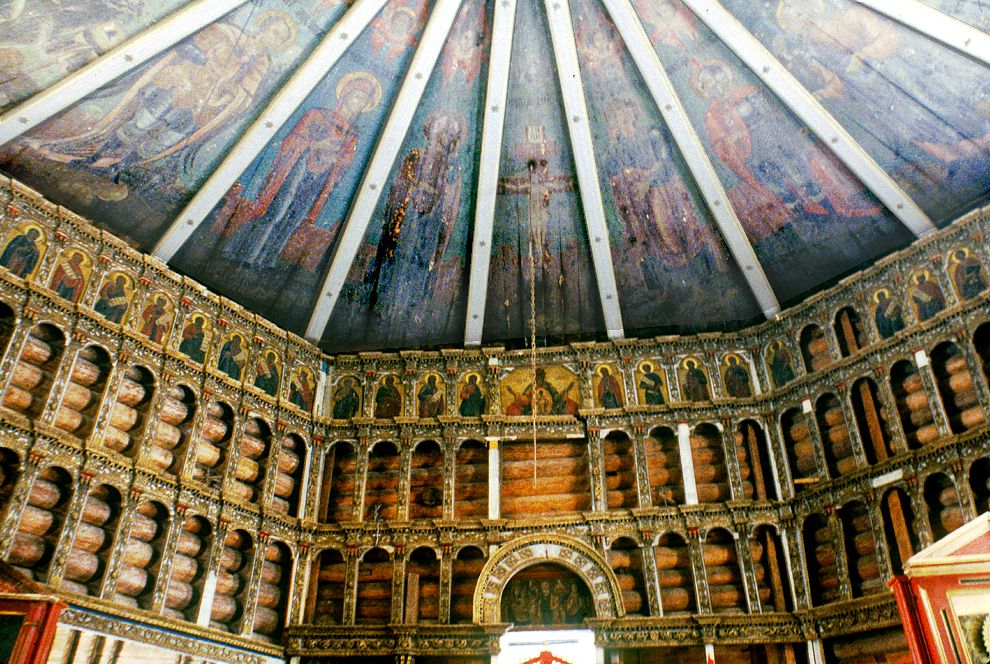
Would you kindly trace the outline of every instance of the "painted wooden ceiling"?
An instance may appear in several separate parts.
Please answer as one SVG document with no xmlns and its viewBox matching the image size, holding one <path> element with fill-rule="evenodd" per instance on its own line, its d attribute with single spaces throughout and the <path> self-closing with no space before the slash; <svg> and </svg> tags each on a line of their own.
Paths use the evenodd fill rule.
<svg viewBox="0 0 990 664">
<path fill-rule="evenodd" d="M 529 338 L 534 309 L 537 336 L 559 340 L 724 330 L 752 323 L 990 200 L 990 8 L 984 0 L 54 0 L 11 0 L 0 8 L 0 168 L 225 295 L 334 351 L 510 343 Z"/>
</svg>

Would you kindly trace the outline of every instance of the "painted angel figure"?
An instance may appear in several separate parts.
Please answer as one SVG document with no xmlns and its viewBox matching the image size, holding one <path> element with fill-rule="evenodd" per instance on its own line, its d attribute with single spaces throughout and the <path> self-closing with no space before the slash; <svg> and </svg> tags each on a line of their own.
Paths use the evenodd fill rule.
<svg viewBox="0 0 990 664">
<path fill-rule="evenodd" d="M 69 134 L 65 123 L 56 124 L 36 138 L 29 139 L 40 154 L 49 160 L 63 163 L 84 162 L 94 167 L 118 172 L 133 166 L 145 166 L 181 151 L 199 147 L 231 122 L 243 116 L 255 102 L 274 66 L 267 52 L 294 42 L 296 29 L 293 20 L 283 12 L 273 11 L 262 14 L 255 23 L 255 31 L 247 36 L 239 27 L 223 22 L 212 24 L 146 67 L 137 79 L 129 78 L 122 81 L 127 86 L 108 112 L 98 119 L 74 119 L 79 131 Z"/>
</svg>

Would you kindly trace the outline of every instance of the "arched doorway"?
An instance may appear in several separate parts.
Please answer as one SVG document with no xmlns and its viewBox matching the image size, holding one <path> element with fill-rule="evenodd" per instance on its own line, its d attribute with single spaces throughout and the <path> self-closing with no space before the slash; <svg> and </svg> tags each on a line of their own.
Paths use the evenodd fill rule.
<svg viewBox="0 0 990 664">
<path fill-rule="evenodd" d="M 589 588 L 575 573 L 557 564 L 549 563 L 540 563 L 523 569 L 510 579 L 504 589 L 501 604 L 501 618 L 503 623 L 511 623 L 517 626 L 527 626 L 558 627 L 564 625 L 582 625 L 585 617 L 595 617 Z"/>
<path fill-rule="evenodd" d="M 576 598 L 586 591 L 588 597 L 586 610 L 583 604 L 572 612 L 567 612 L 567 601 L 561 606 L 550 607 L 548 597 L 546 610 L 551 618 L 544 618 L 542 605 L 540 611 L 540 621 L 549 620 L 553 623 L 552 615 L 568 615 L 567 621 L 561 624 L 582 624 L 583 616 L 574 623 L 570 618 L 583 612 L 587 617 L 616 618 L 623 616 L 622 593 L 614 573 L 600 554 L 580 540 L 564 535 L 545 536 L 530 535 L 508 543 L 492 554 L 482 570 L 475 590 L 473 611 L 475 624 L 496 624 L 502 622 L 502 604 L 507 599 L 512 604 L 514 596 L 506 592 L 514 579 L 521 579 L 520 589 L 511 593 L 531 592 L 543 599 L 544 581 L 548 582 L 548 591 L 563 585 L 570 598 L 569 605 L 573 607 L 582 602 Z M 582 582 L 580 588 L 575 586 L 572 594 L 570 586 L 572 579 Z M 537 570 L 525 571 L 536 566 Z"/>
</svg>

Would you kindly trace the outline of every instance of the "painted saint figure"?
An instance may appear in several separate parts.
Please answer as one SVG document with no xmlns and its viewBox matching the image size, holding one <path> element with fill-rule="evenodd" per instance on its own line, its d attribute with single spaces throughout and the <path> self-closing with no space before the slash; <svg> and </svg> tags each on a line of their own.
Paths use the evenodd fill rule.
<svg viewBox="0 0 990 664">
<path fill-rule="evenodd" d="M 375 417 L 380 419 L 396 417 L 400 416 L 402 412 L 402 396 L 400 390 L 396 385 L 394 376 L 387 376 L 375 395 Z"/>
<path fill-rule="evenodd" d="M 88 263 L 84 254 L 76 250 L 62 255 L 59 260 L 52 277 L 50 287 L 58 296 L 77 304 L 86 284 Z"/>
<path fill-rule="evenodd" d="M 724 372 L 724 381 L 727 394 L 731 397 L 740 398 L 746 398 L 752 396 L 752 391 L 749 373 L 745 367 L 741 365 L 737 356 L 733 355 L 727 355 L 726 360 L 727 366 Z"/>
<path fill-rule="evenodd" d="M 414 149 L 405 155 L 390 188 L 376 254 L 367 271 L 364 282 L 371 286 L 369 306 L 378 308 L 387 321 L 400 320 L 432 291 L 453 232 L 461 200 L 462 174 L 457 152 L 466 133 L 466 120 L 456 111 L 439 110 L 430 114 L 424 123 L 425 146 Z"/>
<path fill-rule="evenodd" d="M 417 395 L 418 403 L 418 416 L 421 418 L 432 418 L 443 414 L 444 398 L 442 385 L 437 385 L 437 375 L 428 375 L 426 384 L 419 390 Z"/>
<path fill-rule="evenodd" d="M 890 298 L 890 292 L 886 289 L 881 289 L 874 295 L 875 309 L 875 321 L 878 333 L 884 339 L 890 338 L 905 327 L 902 308 L 899 302 Z"/>
<path fill-rule="evenodd" d="M 276 397 L 278 393 L 279 383 L 279 375 L 278 356 L 273 350 L 267 350 L 259 356 L 257 363 L 254 381 L 254 386 L 269 396 Z"/>
<path fill-rule="evenodd" d="M 259 15 L 254 33 L 246 34 L 242 27 L 223 22 L 213 23 L 167 52 L 135 81 L 124 79 L 128 86 L 119 92 L 114 104 L 102 117 L 74 118 L 77 131 L 68 134 L 64 124 L 54 126 L 60 133 L 32 140 L 43 157 L 59 163 L 83 162 L 115 174 L 134 166 L 146 166 L 182 151 L 193 152 L 229 124 L 239 119 L 254 104 L 274 66 L 269 54 L 295 41 L 296 28 L 293 19 L 282 11 L 267 11 Z"/>
<path fill-rule="evenodd" d="M 355 387 L 355 380 L 350 377 L 345 377 L 340 380 L 340 385 L 337 389 L 334 395 L 332 414 L 332 418 L 338 420 L 349 419 L 357 415 L 360 405 L 360 397 Z"/>
<path fill-rule="evenodd" d="M 698 365 L 697 361 L 692 359 L 687 359 L 684 363 L 684 373 L 683 398 L 687 401 L 698 402 L 710 400 L 708 384 L 708 379 L 705 373 Z"/>
<path fill-rule="evenodd" d="M 139 332 L 155 343 L 162 343 L 170 327 L 171 321 L 171 313 L 166 298 L 161 295 L 155 295 L 151 302 L 145 308 L 141 314 L 140 319 L 141 326 Z"/>
<path fill-rule="evenodd" d="M 792 365 L 792 360 L 789 352 L 784 345 L 783 342 L 778 340 L 773 348 L 769 369 L 775 385 L 780 387 L 795 379 L 795 374 Z"/>
<path fill-rule="evenodd" d="M 928 320 L 944 309 L 946 305 L 943 293 L 937 282 L 930 278 L 930 274 L 925 270 L 917 274 L 914 278 L 914 284 L 909 290 L 910 296 L 915 305 L 918 317 L 920 321 Z"/>
<path fill-rule="evenodd" d="M 611 374 L 607 367 L 601 367 L 599 371 L 600 378 L 598 383 L 597 394 L 599 406 L 606 409 L 613 409 L 622 407 L 621 386 Z"/>
<path fill-rule="evenodd" d="M 32 274 L 39 261 L 41 253 L 40 245 L 41 241 L 41 233 L 37 228 L 29 227 L 26 231 L 14 237 L 10 241 L 0 257 L 0 265 L 4 266 L 18 277 L 27 278 Z"/>
<path fill-rule="evenodd" d="M 106 282 L 100 290 L 99 297 L 94 306 L 94 310 L 110 322 L 119 324 L 127 311 L 130 301 L 130 282 L 127 276 L 120 274 L 116 274 L 115 278 Z"/>
<path fill-rule="evenodd" d="M 294 233 L 304 224 L 314 225 L 343 175 L 350 167 L 355 155 L 359 134 L 356 120 L 358 116 L 375 108 L 381 100 L 382 90 L 377 78 L 365 72 L 353 72 L 342 77 L 336 87 L 337 104 L 332 108 L 311 108 L 305 112 L 281 143 L 261 190 L 254 200 L 238 198 L 240 189 L 236 186 L 229 194 L 224 210 L 217 222 L 223 224 L 229 219 L 229 226 L 223 233 L 238 235 L 225 251 L 227 258 L 255 267 L 275 267 Z"/>
<path fill-rule="evenodd" d="M 467 378 L 467 383 L 462 386 L 459 392 L 460 405 L 459 406 L 459 412 L 461 416 L 470 417 L 477 417 L 483 414 L 485 409 L 486 401 L 479 384 L 477 374 L 470 374 Z"/>
<path fill-rule="evenodd" d="M 664 405 L 665 401 L 663 380 L 659 374 L 653 370 L 653 366 L 648 363 L 644 363 L 641 367 L 643 374 L 639 382 L 639 386 L 643 391 L 644 398 L 646 405 Z"/>
<path fill-rule="evenodd" d="M 971 252 L 966 249 L 959 249 L 954 252 L 952 261 L 955 265 L 952 271 L 954 284 L 962 299 L 972 299 L 984 291 L 987 287 L 987 283 L 983 275 L 981 264 Z"/>
<path fill-rule="evenodd" d="M 217 363 L 217 369 L 235 381 L 240 381 L 247 358 L 248 350 L 242 346 L 242 339 L 240 335 L 234 334 L 230 338 L 222 347 L 218 356 Z"/>
<path fill-rule="evenodd" d="M 205 359 L 205 351 L 204 347 L 206 338 L 205 319 L 204 315 L 194 315 L 191 320 L 182 331 L 181 339 L 178 350 L 195 362 L 202 364 Z"/>
<path fill-rule="evenodd" d="M 315 387 L 310 373 L 303 369 L 301 369 L 292 373 L 289 386 L 289 402 L 307 412 L 311 410 L 313 406 Z"/>
</svg>

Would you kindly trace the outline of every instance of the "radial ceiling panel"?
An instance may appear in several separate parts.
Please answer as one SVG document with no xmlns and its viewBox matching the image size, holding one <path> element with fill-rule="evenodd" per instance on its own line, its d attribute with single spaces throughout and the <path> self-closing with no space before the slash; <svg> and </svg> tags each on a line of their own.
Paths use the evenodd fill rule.
<svg viewBox="0 0 990 664">
<path fill-rule="evenodd" d="M 945 31 L 966 22 L 987 34 L 989 11 L 984 0 L 722 0 L 437 0 L 383 0 L 385 7 L 345 0 L 226 0 L 221 4 L 171 0 L 16 0 L 0 6 L 0 111 L 43 101 L 71 87 L 79 101 L 0 146 L 0 169 L 148 251 L 169 228 L 171 265 L 294 332 L 308 334 L 331 350 L 516 342 L 529 337 L 531 285 L 540 336 L 567 339 L 606 337 L 606 312 L 625 336 L 737 328 L 908 242 L 915 231 L 945 223 L 990 200 L 990 69 Z M 167 50 L 117 64 L 112 48 L 160 35 Z M 112 61 L 116 80 L 91 94 L 74 83 L 85 68 Z M 180 18 L 198 6 L 223 16 L 198 32 Z M 924 26 L 903 17 L 905 6 L 924 13 L 928 5 L 951 17 Z M 502 15 L 499 44 L 488 43 L 495 13 Z M 199 190 L 195 221 L 180 215 Z"/>
<path fill-rule="evenodd" d="M 631 329 L 657 328 L 663 330 L 716 328 L 722 324 L 760 317 L 760 308 L 732 258 L 652 98 L 648 94 L 625 47 L 599 0 L 577 0 L 573 5 L 574 23 L 598 160 L 600 184 L 608 218 L 611 248 L 620 294 L 623 319 Z"/>
<path fill-rule="evenodd" d="M 723 4 L 755 35 L 854 137 L 867 153 L 940 225 L 945 225 L 965 210 L 990 202 L 990 69 L 850 0 L 787 0 L 773 8 L 746 0 L 723 0 Z"/>
<path fill-rule="evenodd" d="M 379 348 L 389 345 L 416 346 L 459 343 L 463 337 L 473 193 L 477 179 L 479 131 L 491 10 L 487 3 L 463 3 L 391 172 L 325 334 L 324 344 L 329 350 Z"/>
<path fill-rule="evenodd" d="M 67 2 L 59 0 L 8 0 L 0 5 L 0 111 L 5 110 L 65 77 L 180 7 L 189 0 L 160 0 L 153 2 L 138 0 L 78 0 Z"/>
<path fill-rule="evenodd" d="M 411 0 L 407 3 L 389 3 L 285 124 L 267 148 L 260 154 L 172 261 L 181 269 L 197 276 L 208 285 L 298 332 L 305 329 L 327 262 L 381 130 L 396 95 L 428 13 L 427 0 Z"/>
<path fill-rule="evenodd" d="M 145 248 L 154 243 L 290 72 L 314 46 L 323 33 L 343 11 L 343 4 L 329 4 L 316 12 L 288 0 L 256 0 L 212 24 L 4 147 L 0 155 L 0 164 L 13 175 L 42 190 L 80 214 L 98 220 L 116 233 Z"/>
<path fill-rule="evenodd" d="M 554 336 L 604 333 L 602 309 L 593 268 L 569 137 L 543 4 L 535 0 L 518 0 L 503 141 L 503 149 L 491 252 L 491 273 L 484 330 L 486 340 L 529 338 L 531 295 L 535 296 L 537 335 Z"/>
<path fill-rule="evenodd" d="M 781 302 L 794 299 L 827 280 L 909 241 L 910 234 L 807 128 L 799 122 L 741 61 L 678 0 L 640 0 L 638 7 L 662 61 L 695 123 L 749 238 Z M 672 35 L 664 18 L 664 11 L 676 16 L 685 28 Z"/>
</svg>

